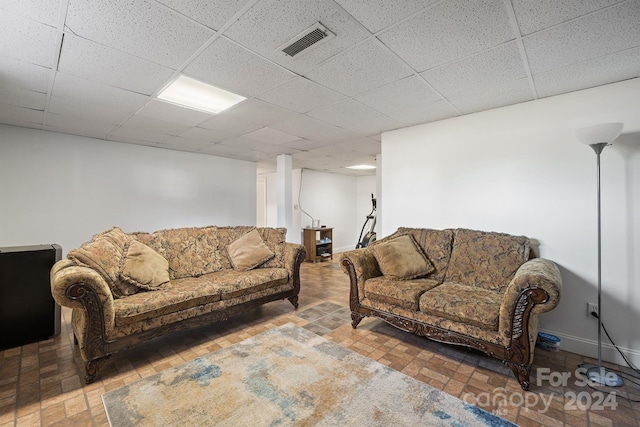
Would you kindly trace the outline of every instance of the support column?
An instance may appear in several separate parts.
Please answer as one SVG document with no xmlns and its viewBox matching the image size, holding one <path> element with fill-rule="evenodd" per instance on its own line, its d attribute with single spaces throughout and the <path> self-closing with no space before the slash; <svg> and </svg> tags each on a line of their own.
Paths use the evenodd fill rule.
<svg viewBox="0 0 640 427">
<path fill-rule="evenodd" d="M 382 233 L 383 228 L 382 225 L 382 212 L 383 208 L 382 197 L 382 154 L 377 154 L 376 157 L 376 199 L 377 203 L 376 216 L 376 227 L 375 231 L 378 238 L 382 238 L 383 234 Z"/>
<path fill-rule="evenodd" d="M 277 227 L 287 227 L 287 240 L 291 242 L 292 230 L 292 216 L 293 212 L 292 191 L 292 155 L 283 154 L 277 156 Z"/>
</svg>

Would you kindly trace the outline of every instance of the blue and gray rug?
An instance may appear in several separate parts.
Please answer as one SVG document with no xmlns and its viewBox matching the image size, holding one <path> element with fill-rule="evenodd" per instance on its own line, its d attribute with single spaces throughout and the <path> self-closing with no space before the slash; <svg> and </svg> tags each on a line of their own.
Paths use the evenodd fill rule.
<svg viewBox="0 0 640 427">
<path fill-rule="evenodd" d="M 287 324 L 215 352 L 104 394 L 103 401 L 111 427 L 138 426 L 334 426 L 515 426 L 507 421 L 343 347 L 311 332 L 291 324 Z"/>
</svg>

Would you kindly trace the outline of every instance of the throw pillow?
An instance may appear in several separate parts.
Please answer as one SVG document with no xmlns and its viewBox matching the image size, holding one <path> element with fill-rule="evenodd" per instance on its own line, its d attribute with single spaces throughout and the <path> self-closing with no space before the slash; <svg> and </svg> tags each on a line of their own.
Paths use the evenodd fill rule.
<svg viewBox="0 0 640 427">
<path fill-rule="evenodd" d="M 407 280 L 424 276 L 430 273 L 434 270 L 433 266 L 411 235 L 406 234 L 375 245 L 370 247 L 383 275 L 398 280 Z"/>
<path fill-rule="evenodd" d="M 126 243 L 124 253 L 120 265 L 119 275 L 122 280 L 140 288 L 148 290 L 156 290 L 170 281 L 168 261 L 160 254 L 148 246 L 136 240 L 131 239 Z"/>
<path fill-rule="evenodd" d="M 253 230 L 232 242 L 227 247 L 227 251 L 231 264 L 235 270 L 244 271 L 250 270 L 264 263 L 275 256 L 274 252 L 269 249 L 262 239 L 257 229 Z"/>
</svg>

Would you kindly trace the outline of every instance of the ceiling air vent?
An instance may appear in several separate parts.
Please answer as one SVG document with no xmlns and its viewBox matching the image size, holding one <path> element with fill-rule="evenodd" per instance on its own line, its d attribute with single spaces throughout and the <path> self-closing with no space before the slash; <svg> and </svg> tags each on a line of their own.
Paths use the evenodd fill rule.
<svg viewBox="0 0 640 427">
<path fill-rule="evenodd" d="M 308 29 L 299 34 L 295 37 L 278 48 L 282 52 L 291 57 L 293 57 L 299 54 L 313 46 L 317 46 L 322 41 L 327 40 L 335 36 L 335 35 L 320 23 L 318 22 Z"/>
</svg>

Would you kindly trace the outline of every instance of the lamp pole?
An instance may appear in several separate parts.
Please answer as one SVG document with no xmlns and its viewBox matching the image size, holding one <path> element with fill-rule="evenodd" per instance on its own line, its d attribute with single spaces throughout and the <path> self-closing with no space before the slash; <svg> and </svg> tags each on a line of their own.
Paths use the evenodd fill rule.
<svg viewBox="0 0 640 427">
<path fill-rule="evenodd" d="M 597 221 L 598 225 L 597 230 L 597 274 L 598 296 L 597 300 L 598 306 L 598 369 L 601 380 L 604 377 L 604 371 L 602 367 L 602 338 L 601 340 L 602 318 L 601 289 L 602 282 L 601 265 L 601 184 L 600 161 L 600 157 L 601 153 L 608 144 L 606 143 L 598 143 L 590 145 L 596 154 L 597 164 Z"/>
<path fill-rule="evenodd" d="M 601 191 L 600 155 L 604 149 L 610 143 L 602 142 L 589 144 L 596 154 L 597 172 L 597 273 L 597 287 L 598 295 L 597 299 L 598 309 L 598 363 L 597 367 L 592 365 L 586 364 L 581 366 L 587 369 L 587 377 L 596 383 L 612 387 L 618 387 L 623 385 L 622 379 L 616 374 L 610 371 L 606 371 L 602 364 L 602 311 L 601 290 L 602 286 L 601 261 Z"/>
</svg>

